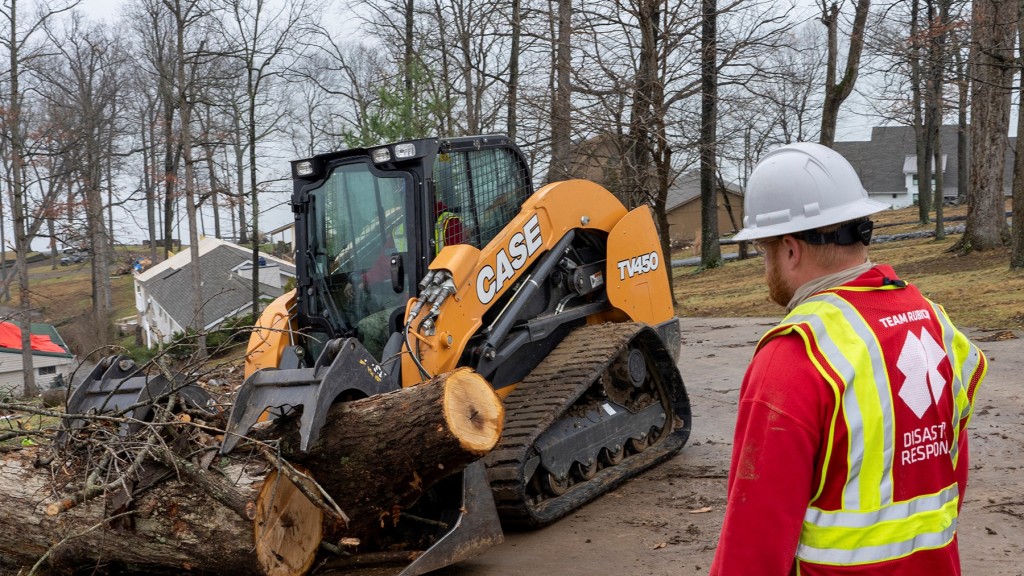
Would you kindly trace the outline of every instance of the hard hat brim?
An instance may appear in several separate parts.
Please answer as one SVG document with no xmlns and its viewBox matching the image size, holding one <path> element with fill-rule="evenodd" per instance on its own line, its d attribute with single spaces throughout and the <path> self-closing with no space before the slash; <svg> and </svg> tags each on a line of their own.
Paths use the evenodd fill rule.
<svg viewBox="0 0 1024 576">
<path fill-rule="evenodd" d="M 737 241 L 756 240 L 811 230 L 860 218 L 891 208 L 891 206 L 868 198 L 863 198 L 852 204 L 846 204 L 833 210 L 827 210 L 811 217 L 801 217 L 795 220 L 791 215 L 783 221 L 761 226 L 755 225 L 745 227 L 731 238 Z"/>
</svg>

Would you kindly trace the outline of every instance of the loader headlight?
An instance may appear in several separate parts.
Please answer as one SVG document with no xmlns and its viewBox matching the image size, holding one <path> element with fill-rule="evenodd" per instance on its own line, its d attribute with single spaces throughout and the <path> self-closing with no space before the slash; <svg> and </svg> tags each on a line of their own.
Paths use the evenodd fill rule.
<svg viewBox="0 0 1024 576">
<path fill-rule="evenodd" d="M 295 171 L 298 176 L 303 177 L 312 175 L 314 170 L 313 165 L 311 161 L 306 160 L 295 163 Z"/>
<path fill-rule="evenodd" d="M 387 162 L 391 160 L 391 156 L 389 148 L 383 147 L 385 148 L 379 148 L 372 151 L 371 156 L 373 161 L 378 164 Z"/>
<path fill-rule="evenodd" d="M 403 143 L 395 146 L 395 155 L 397 159 L 401 159 L 410 158 L 414 157 L 416 153 L 415 144 L 413 143 Z"/>
</svg>

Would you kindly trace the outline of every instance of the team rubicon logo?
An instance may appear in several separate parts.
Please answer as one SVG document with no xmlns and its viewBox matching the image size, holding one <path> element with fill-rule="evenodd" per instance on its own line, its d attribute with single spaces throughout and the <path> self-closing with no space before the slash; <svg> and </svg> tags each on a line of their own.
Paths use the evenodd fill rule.
<svg viewBox="0 0 1024 576">
<path fill-rule="evenodd" d="M 928 331 L 922 328 L 919 336 L 909 330 L 897 362 L 897 367 L 904 374 L 905 379 L 899 391 L 899 396 L 920 420 L 932 405 L 938 405 L 948 382 L 938 369 L 946 355 L 944 350 Z M 950 451 L 950 432 L 948 422 L 934 422 L 916 428 L 910 427 L 906 428 L 902 435 L 903 444 L 899 451 L 900 461 L 904 466 L 928 461 L 934 458 L 948 455 Z"/>
<path fill-rule="evenodd" d="M 479 271 L 476 280 L 476 289 L 479 301 L 483 304 L 488 304 L 502 289 L 505 283 L 514 277 L 517 271 L 523 268 L 529 259 L 543 244 L 543 239 L 540 228 L 538 215 L 534 214 L 526 223 L 521 230 L 512 235 L 506 247 L 499 250 L 493 265 L 488 264 Z"/>
<path fill-rule="evenodd" d="M 905 380 L 898 394 L 917 417 L 921 418 L 932 404 L 938 404 L 947 384 L 946 380 L 937 369 L 946 355 L 943 349 L 923 327 L 919 337 L 909 330 L 896 366 L 905 375 Z"/>
<path fill-rule="evenodd" d="M 632 278 L 637 275 L 644 274 L 658 269 L 659 265 L 659 257 L 657 251 L 655 251 L 623 260 L 617 262 L 620 277 L 620 281 L 626 279 L 627 277 Z"/>
</svg>

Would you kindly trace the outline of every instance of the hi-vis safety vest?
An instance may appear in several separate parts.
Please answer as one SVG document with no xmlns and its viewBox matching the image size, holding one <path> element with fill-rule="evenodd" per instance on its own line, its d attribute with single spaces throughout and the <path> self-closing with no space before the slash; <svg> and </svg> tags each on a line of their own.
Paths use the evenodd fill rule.
<svg viewBox="0 0 1024 576">
<path fill-rule="evenodd" d="M 849 566 L 875 563 L 904 557 L 918 551 L 941 548 L 950 544 L 955 534 L 958 509 L 958 485 L 950 473 L 950 483 L 934 493 L 918 494 L 907 500 L 894 499 L 893 473 L 897 434 L 893 403 L 896 392 L 891 389 L 879 337 L 868 320 L 851 303 L 868 292 L 878 290 L 898 290 L 906 284 L 877 287 L 843 287 L 815 295 L 796 307 L 781 323 L 762 338 L 758 349 L 774 337 L 794 333 L 801 337 L 817 370 L 833 388 L 836 401 L 820 483 L 805 514 L 796 557 L 798 564 Z M 941 328 L 941 350 L 951 365 L 953 413 L 948 415 L 952 434 L 947 457 L 952 459 L 950 471 L 956 469 L 961 421 L 971 416 L 973 388 L 983 377 L 988 365 L 981 351 L 955 328 L 941 307 L 922 298 Z M 834 487 L 837 481 L 842 485 L 842 505 L 836 510 L 815 506 L 827 485 Z M 844 456 L 835 453 L 836 425 L 844 423 L 848 432 L 848 453 Z M 829 475 L 830 462 L 837 457 L 846 461 L 846 478 L 837 478 L 835 470 Z"/>
<path fill-rule="evenodd" d="M 439 214 L 435 224 L 434 238 L 435 246 L 435 254 L 439 253 L 441 249 L 445 246 L 445 242 L 448 230 L 448 225 L 453 218 L 458 218 L 457 214 L 444 210 Z"/>
<path fill-rule="evenodd" d="M 395 251 L 400 252 L 407 252 L 407 241 L 405 231 L 405 222 L 401 222 L 393 228 L 391 233 Z"/>
</svg>

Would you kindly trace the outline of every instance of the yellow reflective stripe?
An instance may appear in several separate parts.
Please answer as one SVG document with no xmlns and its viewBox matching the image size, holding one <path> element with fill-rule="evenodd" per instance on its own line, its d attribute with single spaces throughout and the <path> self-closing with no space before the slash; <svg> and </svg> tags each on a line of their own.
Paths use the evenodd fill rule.
<svg viewBox="0 0 1024 576">
<path fill-rule="evenodd" d="M 401 222 L 392 229 L 392 239 L 394 243 L 395 249 L 398 252 L 407 252 L 407 240 L 405 234 L 405 227 L 404 222 Z"/>
<path fill-rule="evenodd" d="M 435 224 L 434 241 L 435 239 L 435 253 L 439 253 L 444 246 L 448 223 L 451 219 L 457 216 L 453 213 L 448 211 L 444 211 L 439 214 Z"/>
<path fill-rule="evenodd" d="M 822 353 L 835 371 L 842 376 L 846 384 L 842 406 L 849 433 L 847 461 L 848 475 L 843 494 L 843 508 L 856 510 L 876 508 L 892 502 L 893 493 L 892 472 L 895 436 L 891 392 L 880 344 L 867 322 L 853 306 L 835 293 L 823 293 L 809 299 L 795 309 L 785 322 L 803 322 L 812 327 Z M 827 330 L 826 321 L 830 324 L 841 320 L 846 322 L 846 329 Z"/>
<path fill-rule="evenodd" d="M 922 511 L 901 520 L 880 521 L 864 527 L 843 526 L 824 528 L 818 527 L 805 522 L 797 555 L 800 560 L 824 564 L 851 565 L 880 562 L 906 556 L 917 551 L 943 547 L 951 541 L 956 531 L 958 497 L 954 496 L 951 500 L 942 504 L 938 509 Z"/>
</svg>

